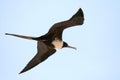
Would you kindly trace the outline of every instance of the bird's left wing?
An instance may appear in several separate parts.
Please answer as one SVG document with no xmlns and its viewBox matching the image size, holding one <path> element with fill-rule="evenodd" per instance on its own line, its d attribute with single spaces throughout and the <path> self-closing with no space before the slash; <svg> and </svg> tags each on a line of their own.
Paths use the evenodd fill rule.
<svg viewBox="0 0 120 80">
<path fill-rule="evenodd" d="M 27 71 L 34 67 L 45 60 L 54 53 L 57 51 L 53 48 L 49 48 L 44 42 L 38 41 L 38 52 L 33 58 L 26 66 L 20 73 L 26 72 Z"/>
</svg>

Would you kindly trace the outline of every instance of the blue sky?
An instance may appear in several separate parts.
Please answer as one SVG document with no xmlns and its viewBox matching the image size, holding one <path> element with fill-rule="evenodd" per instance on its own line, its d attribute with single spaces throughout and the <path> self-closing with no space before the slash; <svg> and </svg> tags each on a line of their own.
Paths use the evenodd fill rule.
<svg viewBox="0 0 120 80">
<path fill-rule="evenodd" d="M 0 80 L 120 80 L 120 24 L 120 4 L 119 6 L 120 1 L 118 0 L 113 0 L 115 1 L 109 0 L 66 0 L 43 0 L 45 1 L 37 0 L 0 0 L 0 47 L 0 55 L 1 53 L 0 59 L 1 63 L 0 70 Z M 31 36 L 40 36 L 46 33 L 48 30 L 54 23 L 66 20 L 70 18 L 74 13 L 76 13 L 79 8 L 82 8 L 84 12 L 85 18 L 85 20 L 84 25 L 80 26 L 73 27 L 65 30 L 63 36 L 64 41 L 68 42 L 69 44 L 74 46 L 78 48 L 75 50 L 65 48 L 60 50 L 53 55 L 45 61 L 29 71 L 20 75 L 18 74 L 25 66 L 37 52 L 36 46 L 37 46 L 35 41 L 31 41 L 9 36 L 5 36 L 4 33 L 9 32 L 9 33 L 13 33 Z"/>
</svg>

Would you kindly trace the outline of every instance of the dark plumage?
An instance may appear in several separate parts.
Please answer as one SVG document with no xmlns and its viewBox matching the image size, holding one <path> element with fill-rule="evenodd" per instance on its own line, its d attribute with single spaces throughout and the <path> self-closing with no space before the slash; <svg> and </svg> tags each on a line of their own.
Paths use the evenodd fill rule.
<svg viewBox="0 0 120 80">
<path fill-rule="evenodd" d="M 62 34 L 64 29 L 74 26 L 78 25 L 82 25 L 84 21 L 84 15 L 82 9 L 80 8 L 77 12 L 77 13 L 72 16 L 69 20 L 63 21 L 55 24 L 49 29 L 48 33 L 42 36 L 38 37 L 23 36 L 23 35 L 12 34 L 6 33 L 6 35 L 9 35 L 18 37 L 27 39 L 34 40 L 38 41 L 37 46 L 38 44 L 37 49 L 38 50 L 37 53 L 33 58 L 20 73 L 22 73 L 34 67 L 45 60 L 54 53 L 55 53 L 57 49 L 60 49 L 64 47 L 67 47 L 75 49 L 77 48 L 73 47 L 72 47 L 67 44 L 67 43 L 62 40 Z"/>
</svg>

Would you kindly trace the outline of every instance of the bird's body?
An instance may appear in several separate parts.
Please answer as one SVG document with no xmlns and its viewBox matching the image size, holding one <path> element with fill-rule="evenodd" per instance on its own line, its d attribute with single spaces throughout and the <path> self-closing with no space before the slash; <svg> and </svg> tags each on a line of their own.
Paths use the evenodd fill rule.
<svg viewBox="0 0 120 80">
<path fill-rule="evenodd" d="M 78 25 L 82 25 L 84 21 L 84 15 L 82 9 L 80 8 L 76 14 L 72 16 L 69 20 L 63 21 L 55 24 L 49 29 L 48 33 L 45 34 L 45 35 L 38 37 L 23 36 L 23 35 L 12 34 L 6 33 L 6 35 L 10 35 L 18 37 L 32 40 L 36 40 L 38 42 L 37 44 L 37 48 L 38 52 L 37 53 L 33 58 L 20 73 L 22 73 L 34 67 L 45 60 L 54 53 L 57 52 L 55 51 L 64 47 L 67 47 L 75 49 L 75 47 L 73 47 L 69 46 L 66 42 L 62 40 L 62 34 L 64 29 L 74 26 Z"/>
<path fill-rule="evenodd" d="M 56 38 L 54 38 L 56 39 L 52 41 L 52 43 L 54 46 L 56 50 L 61 49 L 63 45 L 63 41 Z"/>
</svg>

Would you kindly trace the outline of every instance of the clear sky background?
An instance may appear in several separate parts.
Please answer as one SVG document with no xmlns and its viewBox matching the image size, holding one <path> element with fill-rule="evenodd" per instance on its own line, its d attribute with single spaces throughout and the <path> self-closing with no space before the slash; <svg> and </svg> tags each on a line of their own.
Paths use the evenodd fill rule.
<svg viewBox="0 0 120 80">
<path fill-rule="evenodd" d="M 62 0 L 0 0 L 0 80 L 120 80 L 120 1 L 118 0 Z M 20 72 L 33 57 L 36 54 L 37 50 L 37 46 L 35 41 L 27 40 L 9 36 L 4 35 L 6 32 L 31 36 L 40 36 L 46 33 L 53 24 L 57 22 L 63 21 L 68 19 L 74 14 L 78 11 L 79 8 L 82 8 L 84 12 L 85 18 L 85 20 L 84 25 L 80 26 L 73 27 L 65 30 L 63 36 L 64 41 L 68 42 L 71 45 L 77 47 L 77 50 L 70 49 L 66 48 L 60 50 L 50 57 L 45 61 L 32 69 L 31 70 L 19 75 L 18 73 Z"/>
</svg>

